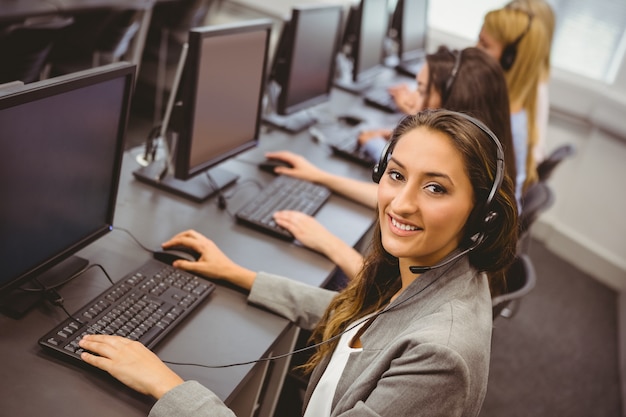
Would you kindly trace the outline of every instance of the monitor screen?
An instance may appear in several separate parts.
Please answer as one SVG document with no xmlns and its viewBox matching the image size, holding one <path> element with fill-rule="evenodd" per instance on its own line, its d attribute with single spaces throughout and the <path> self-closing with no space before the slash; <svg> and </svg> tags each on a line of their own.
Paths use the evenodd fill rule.
<svg viewBox="0 0 626 417">
<path fill-rule="evenodd" d="M 0 263 L 3 269 L 0 279 L 0 290 L 8 290 L 47 271 L 73 255 L 79 250 L 111 230 L 116 200 L 127 119 L 136 66 L 125 63 L 109 65 L 25 85 L 8 93 L 0 91 L 0 133 L 2 162 L 0 170 Z"/>
<path fill-rule="evenodd" d="M 291 20 L 285 22 L 274 58 L 270 78 L 278 84 L 281 89 L 278 97 L 276 110 L 278 114 L 286 115 L 328 101 L 334 77 L 334 64 L 339 42 L 343 11 L 341 6 L 316 5 L 293 7 Z"/>
<path fill-rule="evenodd" d="M 392 25 L 396 30 L 398 45 L 398 56 L 401 61 L 408 61 L 423 57 L 425 55 L 426 47 L 428 12 L 428 0 L 398 0 L 393 18 Z"/>
<path fill-rule="evenodd" d="M 354 40 L 356 45 L 352 48 L 353 68 L 353 82 L 359 82 L 374 77 L 382 69 L 384 61 L 384 44 L 388 29 L 388 19 L 387 0 L 361 0 L 360 5 L 356 10 L 356 21 L 355 25 L 358 33 Z M 345 30 L 350 30 L 349 24 Z"/>
<path fill-rule="evenodd" d="M 257 145 L 258 141 L 262 101 L 267 62 L 267 54 L 272 25 L 271 21 L 264 19 L 195 28 L 189 31 L 187 59 L 179 92 L 180 112 L 180 124 L 171 128 L 177 132 L 177 140 L 174 153 L 175 161 L 175 178 L 188 179 L 241 152 Z"/>
</svg>

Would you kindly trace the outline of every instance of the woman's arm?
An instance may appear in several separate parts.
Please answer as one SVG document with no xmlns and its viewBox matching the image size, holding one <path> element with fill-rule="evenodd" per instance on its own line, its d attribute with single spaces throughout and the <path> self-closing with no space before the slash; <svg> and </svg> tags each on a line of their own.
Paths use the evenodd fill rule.
<svg viewBox="0 0 626 417">
<path fill-rule="evenodd" d="M 323 227 L 315 218 L 297 211 L 282 211 L 274 213 L 274 218 L 277 224 L 291 232 L 297 240 L 301 242 L 304 246 L 321 253 L 327 257 L 340 268 L 346 275 L 350 279 L 354 278 L 361 269 L 363 265 L 363 257 L 360 253 Z"/>
</svg>

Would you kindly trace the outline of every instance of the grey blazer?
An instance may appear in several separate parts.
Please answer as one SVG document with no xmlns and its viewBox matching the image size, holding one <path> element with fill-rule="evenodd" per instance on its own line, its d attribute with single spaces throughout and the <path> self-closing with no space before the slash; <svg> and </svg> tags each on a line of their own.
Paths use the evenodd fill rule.
<svg viewBox="0 0 626 417">
<path fill-rule="evenodd" d="M 478 415 L 486 392 L 490 352 L 492 320 L 491 300 L 486 275 L 478 273 L 470 266 L 466 256 L 451 265 L 429 271 L 414 281 L 384 312 L 377 317 L 361 337 L 363 351 L 352 354 L 341 377 L 333 400 L 331 416 L 453 416 L 472 417 Z M 286 317 L 305 329 L 313 328 L 336 293 L 265 273 L 259 273 L 247 301 L 271 310 Z M 188 381 L 169 392 L 156 403 L 150 413 L 151 417 L 170 416 L 233 416 L 232 412 L 210 391 L 194 381 Z M 305 400 L 305 407 L 328 362 L 329 358 L 312 373 Z"/>
</svg>

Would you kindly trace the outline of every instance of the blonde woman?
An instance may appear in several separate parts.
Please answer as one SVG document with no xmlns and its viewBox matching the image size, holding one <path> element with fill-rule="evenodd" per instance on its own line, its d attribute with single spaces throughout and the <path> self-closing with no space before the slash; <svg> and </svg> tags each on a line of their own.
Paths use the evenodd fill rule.
<svg viewBox="0 0 626 417">
<path fill-rule="evenodd" d="M 507 7 L 491 11 L 485 16 L 477 46 L 499 61 L 503 69 L 508 88 L 511 116 L 511 123 L 515 150 L 517 175 L 516 186 L 517 193 L 523 192 L 529 185 L 537 180 L 536 161 L 533 152 L 539 138 L 537 115 L 537 95 L 544 72 L 545 58 L 548 54 L 550 44 L 545 27 L 532 13 L 512 7 Z"/>
</svg>

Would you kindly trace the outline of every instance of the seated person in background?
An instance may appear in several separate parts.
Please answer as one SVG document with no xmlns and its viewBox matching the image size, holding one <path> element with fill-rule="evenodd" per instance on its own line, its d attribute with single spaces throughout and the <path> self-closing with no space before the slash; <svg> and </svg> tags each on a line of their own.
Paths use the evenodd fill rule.
<svg viewBox="0 0 626 417">
<path fill-rule="evenodd" d="M 536 163 L 540 162 L 545 158 L 546 152 L 546 143 L 547 129 L 549 118 L 549 93 L 548 86 L 550 78 L 551 60 L 551 49 L 555 27 L 555 15 L 553 10 L 549 3 L 545 0 L 512 0 L 505 7 L 523 10 L 533 15 L 533 18 L 539 20 L 544 25 L 549 42 L 547 54 L 544 59 L 542 65 L 542 72 L 540 78 L 537 94 L 536 123 L 537 127 L 537 142 L 533 151 L 533 155 Z"/>
<path fill-rule="evenodd" d="M 504 115 L 496 108 L 500 103 L 499 99 L 507 94 L 506 85 L 502 72 L 497 63 L 492 60 L 484 53 L 476 48 L 467 48 L 461 51 L 453 51 L 442 45 L 436 52 L 427 55 L 425 62 L 417 76 L 417 90 L 411 90 L 405 84 L 394 88 L 402 92 L 395 95 L 396 101 L 400 100 L 405 103 L 406 113 L 411 114 L 427 108 L 444 108 L 471 114 L 485 122 L 496 134 L 506 146 L 510 137 L 510 122 L 500 120 Z M 360 134 L 359 141 L 370 156 L 377 160 L 392 130 L 386 128 L 365 131 Z M 515 167 L 514 160 L 507 161 L 510 173 L 514 173 Z M 493 124 L 491 119 L 498 119 Z M 514 156 L 511 152 L 508 156 Z"/>
<path fill-rule="evenodd" d="M 538 139 L 537 121 L 537 94 L 545 60 L 549 50 L 549 39 L 543 24 L 526 11 L 510 7 L 499 9 L 486 13 L 477 46 L 499 61 L 504 71 L 510 100 L 511 122 L 517 169 L 516 190 L 519 199 L 527 187 L 537 180 L 536 163 L 533 152 Z"/>
<path fill-rule="evenodd" d="M 256 273 L 233 262 L 209 239 L 194 231 L 182 232 L 163 245 L 185 245 L 202 254 L 198 262 L 176 261 L 176 267 L 229 282 L 250 291 L 248 301 L 282 315 L 304 328 L 312 329 L 316 350 L 304 368 L 312 372 L 304 404 L 304 417 L 351 415 L 403 416 L 430 415 L 469 417 L 478 416 L 487 388 L 493 320 L 491 298 L 503 284 L 503 272 L 515 256 L 517 240 L 517 219 L 512 180 L 497 167 L 499 156 L 496 142 L 479 123 L 459 113 L 437 110 L 406 117 L 394 131 L 389 157 L 379 169 L 378 220 L 373 246 L 359 275 L 340 294 L 262 272 Z M 234 415 L 213 392 L 194 381 L 184 381 L 142 344 L 117 336 L 89 335 L 80 340 L 81 347 L 96 354 L 82 353 L 83 361 L 106 371 L 132 388 L 158 399 L 149 416 L 230 416 Z M 434 266 L 426 272 L 419 267 Z"/>
<path fill-rule="evenodd" d="M 467 113 L 483 121 L 500 139 L 504 149 L 507 174 L 512 178 L 516 177 L 515 158 L 510 125 L 509 100 L 504 76 L 500 64 L 484 52 L 475 47 L 453 52 L 442 46 L 436 53 L 428 55 L 427 61 L 419 75 L 423 80 L 420 87 L 421 102 Z M 290 211 L 276 212 L 274 218 L 278 224 L 288 230 L 304 245 L 325 255 L 339 267 L 348 279 L 354 277 L 360 268 L 362 257 L 360 253 L 329 232 L 312 217 L 300 212 Z M 316 167 L 301 156 L 288 152 L 270 152 L 265 156 L 288 161 L 293 168 L 277 168 L 276 173 L 292 176 L 324 185 L 336 193 L 372 208 L 376 207 L 376 184 L 331 174 Z"/>
</svg>

